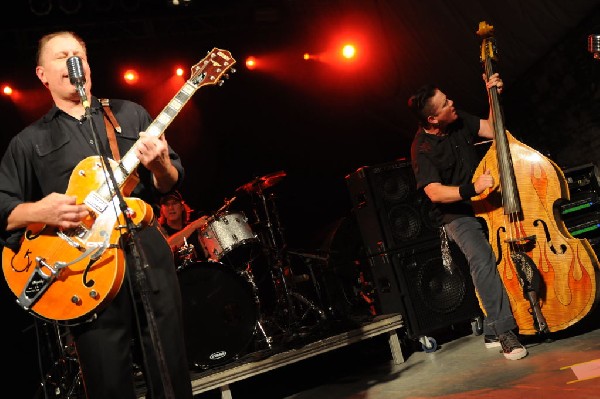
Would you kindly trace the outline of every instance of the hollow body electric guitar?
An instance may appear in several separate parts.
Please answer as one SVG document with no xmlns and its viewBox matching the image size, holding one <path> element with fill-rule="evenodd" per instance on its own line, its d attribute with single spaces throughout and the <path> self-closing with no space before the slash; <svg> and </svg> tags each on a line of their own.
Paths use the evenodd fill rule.
<svg viewBox="0 0 600 399">
<path fill-rule="evenodd" d="M 76 202 L 88 206 L 89 214 L 77 228 L 66 229 L 40 224 L 34 224 L 27 226 L 17 253 L 6 246 L 2 254 L 2 267 L 5 278 L 19 305 L 37 317 L 70 324 L 80 323 L 90 319 L 113 299 L 122 285 L 125 274 L 125 266 L 122 239 L 127 220 L 120 209 L 118 198 L 112 184 L 108 183 L 101 156 L 91 156 L 80 161 L 71 173 L 66 194 L 76 197 Z M 214 48 L 205 58 L 191 68 L 191 76 L 145 131 L 149 135 L 160 137 L 174 118 L 197 90 L 202 86 L 220 84 L 223 78 L 236 62 L 228 51 Z M 134 152 L 135 144 L 122 158 L 120 162 L 109 160 L 109 166 L 113 172 L 118 189 L 124 196 L 127 207 L 126 212 L 136 226 L 147 226 L 154 217 L 152 207 L 140 199 L 128 197 L 137 183 L 137 177 L 133 173 L 140 163 Z"/>
</svg>

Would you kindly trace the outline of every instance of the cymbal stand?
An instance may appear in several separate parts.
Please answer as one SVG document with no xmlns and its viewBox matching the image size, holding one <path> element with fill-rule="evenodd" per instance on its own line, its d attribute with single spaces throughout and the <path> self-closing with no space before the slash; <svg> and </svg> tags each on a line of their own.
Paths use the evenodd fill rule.
<svg viewBox="0 0 600 399">
<path fill-rule="evenodd" d="M 314 272 L 313 261 L 316 261 L 321 263 L 326 264 L 329 258 L 313 254 L 304 252 L 300 252 L 289 250 L 286 252 L 291 255 L 295 255 L 303 260 L 307 268 L 310 275 L 305 277 L 301 276 L 298 276 L 298 280 L 310 279 L 313 285 L 314 290 L 319 304 L 321 309 L 325 309 L 326 305 L 322 294 L 323 290 Z M 327 309 L 328 311 L 331 309 Z"/>
<path fill-rule="evenodd" d="M 262 236 L 265 243 L 271 265 L 271 275 L 275 285 L 276 297 L 276 314 L 284 317 L 287 328 L 281 328 L 286 333 L 296 334 L 295 328 L 303 327 L 300 323 L 304 321 L 310 312 L 318 314 L 320 322 L 325 319 L 324 312 L 309 300 L 294 290 L 294 277 L 287 254 L 287 248 L 280 219 L 271 193 L 268 198 L 264 191 L 259 188 L 256 192 L 259 198 L 264 216 L 263 224 L 267 232 L 262 231 Z M 255 212 L 258 224 L 261 224 L 260 216 Z"/>
</svg>

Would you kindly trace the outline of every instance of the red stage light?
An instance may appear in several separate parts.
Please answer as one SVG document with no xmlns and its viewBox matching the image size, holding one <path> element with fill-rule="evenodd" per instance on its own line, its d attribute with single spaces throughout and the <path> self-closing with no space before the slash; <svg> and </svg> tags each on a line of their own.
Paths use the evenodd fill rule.
<svg viewBox="0 0 600 399">
<path fill-rule="evenodd" d="M 13 91 L 13 90 L 10 86 L 6 85 L 4 85 L 2 89 L 2 93 L 5 95 L 9 96 L 12 95 Z"/>
<path fill-rule="evenodd" d="M 251 56 L 249 56 L 246 60 L 245 65 L 246 63 L 246 67 L 250 70 L 254 70 L 257 66 L 257 62 L 255 57 Z"/>
<path fill-rule="evenodd" d="M 123 77 L 126 83 L 132 85 L 137 83 L 139 79 L 139 75 L 138 75 L 137 71 L 133 70 L 134 69 L 130 69 L 126 71 L 125 72 L 123 76 Z"/>
<path fill-rule="evenodd" d="M 184 69 L 180 67 L 179 66 L 176 70 L 176 75 L 179 76 L 183 76 L 184 72 Z"/>
</svg>

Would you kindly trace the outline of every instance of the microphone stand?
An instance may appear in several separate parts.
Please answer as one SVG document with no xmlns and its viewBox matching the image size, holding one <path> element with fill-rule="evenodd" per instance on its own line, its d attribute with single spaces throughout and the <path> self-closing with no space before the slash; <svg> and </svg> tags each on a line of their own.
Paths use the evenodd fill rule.
<svg viewBox="0 0 600 399">
<path fill-rule="evenodd" d="M 118 201 L 120 210 L 126 222 L 125 226 L 117 226 L 121 230 L 125 228 L 124 236 L 130 250 L 134 260 L 135 279 L 145 312 L 153 345 L 156 353 L 165 395 L 169 399 L 175 399 L 173 388 L 165 360 L 163 348 L 160 339 L 151 303 L 148 294 L 152 289 L 151 284 L 144 271 L 149 267 L 146 254 L 137 233 L 139 227 L 134 224 L 127 210 L 127 205 L 117 183 L 108 159 L 104 151 L 100 151 L 98 134 L 95 128 L 89 105 L 86 99 L 82 98 L 85 112 L 84 119 L 88 120 L 96 150 L 103 163 L 105 173 L 110 180 L 111 186 Z M 141 334 L 135 303 L 135 299 L 131 285 L 131 279 L 128 278 L 129 286 L 132 297 L 132 304 L 138 325 L 138 332 Z M 141 351 L 147 374 L 149 369 L 146 354 L 142 347 Z M 144 346 L 140 336 L 140 347 Z M 125 271 L 129 276 L 127 264 Z M 147 389 L 152 390 L 152 383 Z M 148 373 L 147 378 L 152 378 Z M 151 397 L 156 396 L 152 393 Z"/>
</svg>

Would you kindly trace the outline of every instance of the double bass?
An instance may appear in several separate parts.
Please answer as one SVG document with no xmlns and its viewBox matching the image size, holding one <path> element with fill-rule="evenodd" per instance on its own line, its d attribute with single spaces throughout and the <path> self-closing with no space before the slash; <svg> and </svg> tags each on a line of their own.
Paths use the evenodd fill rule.
<svg viewBox="0 0 600 399">
<path fill-rule="evenodd" d="M 587 239 L 573 239 L 560 217 L 557 205 L 569 199 L 568 184 L 561 169 L 551 160 L 515 139 L 505 128 L 500 100 L 496 86 L 488 89 L 494 133 L 494 141 L 476 169 L 474 176 L 478 176 L 488 169 L 494 178 L 495 185 L 471 199 L 475 214 L 486 222 L 490 243 L 496 256 L 497 268 L 507 292 L 520 334 L 529 335 L 555 332 L 573 325 L 585 317 L 597 302 L 598 259 Z M 482 38 L 481 59 L 487 79 L 494 74 L 493 66 L 497 60 L 496 45 L 492 26 L 482 21 L 476 34 Z"/>
</svg>

